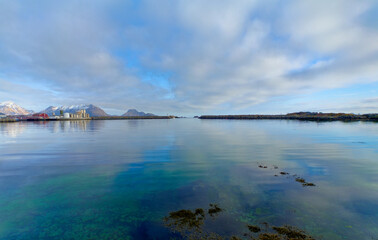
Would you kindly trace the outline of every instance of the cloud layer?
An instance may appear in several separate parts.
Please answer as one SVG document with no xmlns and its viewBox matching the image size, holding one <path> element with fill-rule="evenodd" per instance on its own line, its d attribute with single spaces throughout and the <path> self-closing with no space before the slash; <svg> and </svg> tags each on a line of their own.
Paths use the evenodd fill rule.
<svg viewBox="0 0 378 240">
<path fill-rule="evenodd" d="M 214 113 L 253 112 L 265 105 L 270 112 L 280 112 L 280 107 L 273 103 L 276 99 L 337 89 L 366 84 L 366 89 L 361 89 L 352 105 L 361 102 L 370 104 L 376 92 L 365 94 L 378 80 L 378 4 L 373 1 L 336 0 L 331 2 L 319 1 L 209 1 L 116 1 L 41 1 L 37 4 L 32 1 L 0 1 L 0 100 L 15 100 L 29 108 L 54 104 L 91 103 L 120 112 L 127 108 L 132 107 L 159 113 Z M 334 106 L 324 103 L 313 106 L 323 110 Z M 292 108 L 287 111 L 303 110 L 304 104 L 298 103 L 297 109 Z M 378 111 L 373 105 L 368 109 Z M 328 97 L 332 98 L 332 90 Z"/>
</svg>

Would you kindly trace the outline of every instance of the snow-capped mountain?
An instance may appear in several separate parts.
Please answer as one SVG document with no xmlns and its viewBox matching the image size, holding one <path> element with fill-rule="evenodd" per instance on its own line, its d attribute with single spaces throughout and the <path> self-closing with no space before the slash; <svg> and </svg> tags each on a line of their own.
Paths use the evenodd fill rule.
<svg viewBox="0 0 378 240">
<path fill-rule="evenodd" d="M 126 113 L 121 116 L 155 116 L 154 114 L 150 113 L 139 112 L 135 109 L 129 109 Z"/>
<path fill-rule="evenodd" d="M 104 116 L 108 116 L 108 114 L 103 110 L 99 107 L 96 106 L 92 104 L 86 105 L 87 104 L 82 104 L 80 105 L 62 106 L 58 107 L 54 106 L 51 106 L 42 111 L 41 112 L 41 113 L 45 113 L 51 116 L 55 114 L 56 115 L 60 115 L 60 111 L 71 113 L 75 113 L 80 110 L 86 110 L 86 111 L 91 117 Z"/>
<path fill-rule="evenodd" d="M 4 113 L 6 115 L 27 115 L 31 113 L 27 110 L 19 106 L 13 102 L 9 101 L 5 101 L 7 102 L 1 102 L 0 105 L 0 113 Z"/>
</svg>

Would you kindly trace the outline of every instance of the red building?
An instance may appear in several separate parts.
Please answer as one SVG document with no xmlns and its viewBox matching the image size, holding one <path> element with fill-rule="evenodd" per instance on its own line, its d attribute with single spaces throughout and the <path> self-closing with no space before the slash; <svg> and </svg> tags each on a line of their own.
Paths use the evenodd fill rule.
<svg viewBox="0 0 378 240">
<path fill-rule="evenodd" d="M 23 121 L 31 121 L 42 120 L 49 119 L 49 116 L 45 113 L 36 113 L 32 115 L 12 115 L 8 116 L 8 118 Z"/>
<path fill-rule="evenodd" d="M 49 116 L 45 113 L 36 113 L 32 115 L 27 119 L 49 119 Z"/>
</svg>

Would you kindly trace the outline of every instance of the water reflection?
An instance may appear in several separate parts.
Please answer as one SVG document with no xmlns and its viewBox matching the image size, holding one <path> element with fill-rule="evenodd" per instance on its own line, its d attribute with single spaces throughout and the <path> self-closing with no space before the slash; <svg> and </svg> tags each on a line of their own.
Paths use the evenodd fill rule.
<svg viewBox="0 0 378 240">
<path fill-rule="evenodd" d="M 77 120 L 71 121 L 32 121 L 28 122 L 24 121 L 18 122 L 13 122 L 7 123 L 8 122 L 0 123 L 0 131 L 1 135 L 12 137 L 16 137 L 24 133 L 27 128 L 32 129 L 38 129 L 38 131 L 45 129 L 49 129 L 52 133 L 67 132 L 86 132 L 84 131 L 93 132 L 100 131 L 104 126 L 104 121 Z"/>
<path fill-rule="evenodd" d="M 80 120 L 74 120 L 70 121 L 56 121 L 52 122 L 52 126 L 51 128 L 53 133 L 62 132 L 73 132 L 80 131 L 78 132 L 88 131 L 92 132 L 95 131 L 99 131 L 104 125 L 104 121 L 100 121 Z"/>
<path fill-rule="evenodd" d="M 0 124 L 0 132 L 2 135 L 14 138 L 21 134 L 25 131 L 26 128 L 25 123 L 3 122 L 1 123 Z"/>
<path fill-rule="evenodd" d="M 134 128 L 143 127 L 141 126 L 145 125 L 146 122 L 145 121 L 135 120 L 127 120 L 126 122 L 129 126 L 129 128 Z"/>
</svg>

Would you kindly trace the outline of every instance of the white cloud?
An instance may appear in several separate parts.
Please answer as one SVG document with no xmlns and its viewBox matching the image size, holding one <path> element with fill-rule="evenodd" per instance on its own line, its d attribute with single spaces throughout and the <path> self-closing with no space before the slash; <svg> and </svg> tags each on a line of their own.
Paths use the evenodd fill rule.
<svg viewBox="0 0 378 240">
<path fill-rule="evenodd" d="M 118 1 L 94 1 L 89 4 L 79 1 L 50 2 L 45 0 L 39 4 L 20 4 L 16 1 L 0 3 L 0 74 L 10 80 L 24 77 L 24 82 L 42 84 L 51 90 L 48 101 L 72 102 L 77 98 L 109 108 L 121 109 L 125 105 L 158 112 L 174 111 L 178 113 L 219 110 L 224 112 L 237 108 L 252 109 L 254 105 L 270 101 L 275 97 L 342 87 L 360 83 L 378 81 L 378 29 L 366 23 L 364 16 L 377 4 L 373 1 L 262 1 L 147 1 L 137 3 Z M 171 86 L 163 88 L 142 80 L 145 72 L 165 73 Z M 167 100 L 167 95 L 176 97 Z"/>
</svg>

